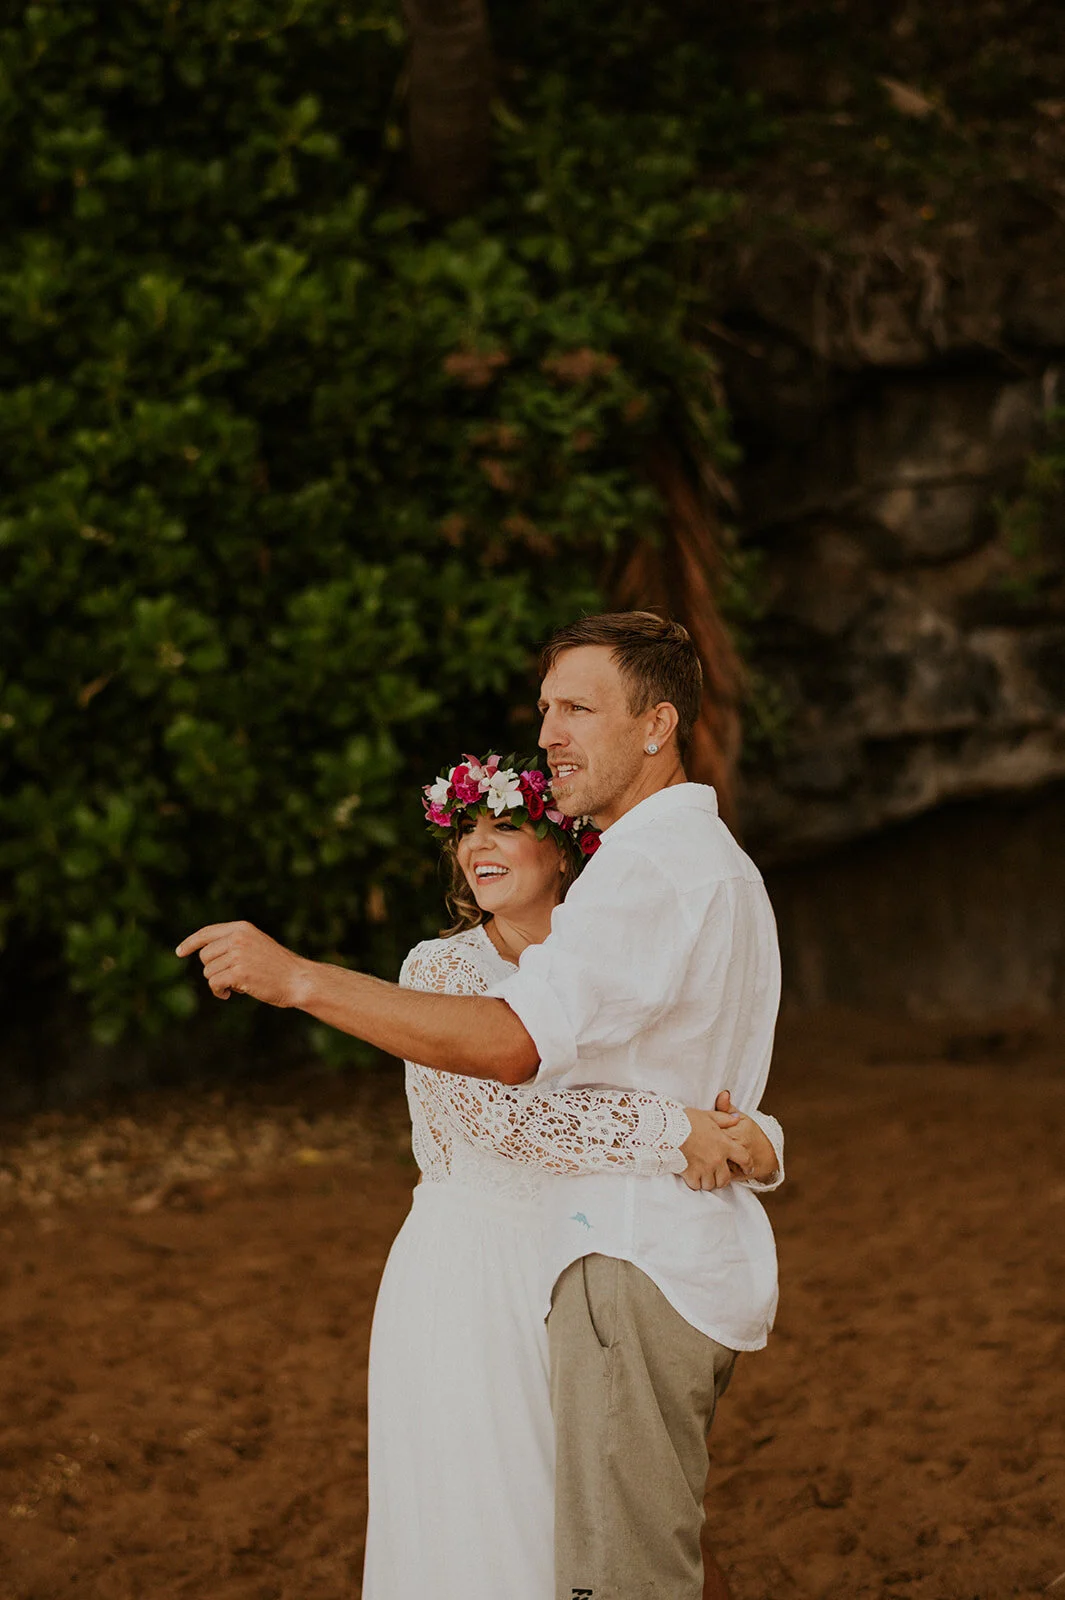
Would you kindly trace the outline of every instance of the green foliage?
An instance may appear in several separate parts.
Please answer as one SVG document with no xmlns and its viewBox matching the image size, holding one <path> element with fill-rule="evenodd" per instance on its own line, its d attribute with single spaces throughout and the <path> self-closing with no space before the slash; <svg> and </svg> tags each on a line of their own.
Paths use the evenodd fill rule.
<svg viewBox="0 0 1065 1600">
<path fill-rule="evenodd" d="M 727 458 L 726 420 L 710 400 L 708 356 L 684 335 L 698 286 L 693 257 L 729 213 L 729 201 L 698 179 L 708 149 L 740 151 L 753 120 L 682 37 L 648 54 L 646 8 L 542 6 L 534 40 L 516 3 L 498 18 L 506 88 L 498 109 L 493 191 L 479 214 L 440 230 L 401 196 L 400 15 L 390 4 L 344 9 L 317 0 L 41 1 L 0 29 L 0 134 L 7 177 L 0 201 L 0 450 L 0 932 L 10 948 L 57 949 L 104 1042 L 132 1023 L 151 1032 L 192 1015 L 202 986 L 168 953 L 181 935 L 207 920 L 247 915 L 308 953 L 396 969 L 399 951 L 438 896 L 416 790 L 460 748 L 500 740 L 504 705 L 527 697 L 531 646 L 559 621 L 594 603 L 602 558 L 624 539 L 655 536 L 661 510 L 641 470 L 647 440 L 660 428 L 684 432 L 701 452 Z M 534 59 L 548 36 L 565 76 Z M 630 112 L 614 96 L 623 81 L 642 86 Z M 613 48 L 595 55 L 609 19 Z"/>
</svg>

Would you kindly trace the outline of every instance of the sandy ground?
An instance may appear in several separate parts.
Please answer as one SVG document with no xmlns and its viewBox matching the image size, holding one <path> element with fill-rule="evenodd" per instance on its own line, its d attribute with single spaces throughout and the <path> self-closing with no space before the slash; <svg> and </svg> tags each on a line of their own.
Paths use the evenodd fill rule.
<svg viewBox="0 0 1065 1600">
<path fill-rule="evenodd" d="M 7 1128 L 0 1175 L 0 1600 L 167 1600 L 353 1600 L 359 1591 L 365 1488 L 365 1359 L 373 1296 L 386 1249 L 408 1206 L 412 1174 L 395 1082 L 310 1078 L 256 1094 L 166 1096 L 80 1116 L 50 1116 Z M 1017 1025 L 981 1033 L 831 1020 L 785 1029 L 768 1102 L 789 1136 L 788 1184 L 769 1203 L 779 1242 L 784 1294 L 769 1350 L 743 1359 L 715 1427 L 708 1498 L 716 1549 L 738 1600 L 983 1600 L 1065 1593 L 1065 1363 L 1062 1352 L 1065 1090 L 1061 1033 Z"/>
</svg>

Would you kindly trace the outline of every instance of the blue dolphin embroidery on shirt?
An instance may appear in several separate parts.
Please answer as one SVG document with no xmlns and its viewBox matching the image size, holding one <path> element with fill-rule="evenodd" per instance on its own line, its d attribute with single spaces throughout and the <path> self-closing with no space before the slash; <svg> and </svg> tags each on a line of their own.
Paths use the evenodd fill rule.
<svg viewBox="0 0 1065 1600">
<path fill-rule="evenodd" d="M 569 1219 L 584 1225 L 586 1229 L 591 1229 L 591 1225 L 586 1216 L 582 1213 L 576 1213 Z"/>
</svg>

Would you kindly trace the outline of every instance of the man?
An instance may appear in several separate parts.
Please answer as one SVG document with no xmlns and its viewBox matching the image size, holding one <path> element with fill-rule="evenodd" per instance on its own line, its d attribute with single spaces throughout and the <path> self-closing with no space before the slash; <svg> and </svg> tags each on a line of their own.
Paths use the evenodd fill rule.
<svg viewBox="0 0 1065 1600">
<path fill-rule="evenodd" d="M 456 997 L 403 990 L 359 974 L 306 961 L 244 923 L 205 927 L 178 947 L 182 956 L 198 950 L 214 994 L 248 993 L 277 1006 L 296 1006 L 397 1056 L 446 1070 L 550 1088 L 592 1083 L 661 1090 L 688 1105 L 712 1105 L 727 1087 L 746 1119 L 733 1129 L 706 1115 L 685 1145 L 685 1184 L 610 1174 L 556 1179 L 546 1190 L 552 1386 L 557 1441 L 556 1578 L 558 1600 L 701 1600 L 700 1531 L 708 1429 L 738 1350 L 762 1347 L 776 1306 L 776 1264 L 771 1229 L 749 1183 L 733 1183 L 731 1166 L 779 1181 L 779 1151 L 753 1117 L 767 1077 L 779 992 L 779 963 L 773 918 L 759 874 L 717 817 L 713 790 L 687 782 L 682 760 L 701 702 L 701 671 L 686 631 L 645 612 L 585 619 L 558 633 L 544 651 L 540 742 L 547 752 L 556 802 L 569 816 L 590 815 L 602 830 L 600 849 L 553 917 L 549 939 L 524 951 L 519 969 L 487 997 Z"/>
</svg>

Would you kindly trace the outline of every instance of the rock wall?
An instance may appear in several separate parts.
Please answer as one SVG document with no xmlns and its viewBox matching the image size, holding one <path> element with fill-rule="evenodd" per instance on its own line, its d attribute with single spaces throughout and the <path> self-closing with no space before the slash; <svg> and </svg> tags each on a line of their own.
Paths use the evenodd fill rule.
<svg viewBox="0 0 1065 1600">
<path fill-rule="evenodd" d="M 738 484 L 744 538 L 765 556 L 767 611 L 753 638 L 759 665 L 782 695 L 783 735 L 775 755 L 758 759 L 747 775 L 743 804 L 744 828 L 768 859 L 785 860 L 874 831 L 958 797 L 1024 792 L 1065 774 L 1065 496 L 1030 549 L 1020 549 L 1000 506 L 1021 491 L 1029 458 L 1048 445 L 1048 420 L 1065 401 L 1065 291 L 1060 252 L 1030 241 L 1021 256 L 988 261 L 977 240 L 954 240 L 955 259 L 933 257 L 896 241 L 870 241 L 833 269 L 781 244 L 742 260 L 731 290 L 733 306 L 721 352 L 726 387 L 747 456 Z"/>
<path fill-rule="evenodd" d="M 1065 904 L 1065 806 L 1038 796 L 1065 776 L 1065 500 L 1060 496 L 1026 547 L 1001 511 L 1022 492 L 1032 454 L 1054 447 L 1052 418 L 1065 398 L 1065 290 L 1060 269 L 1035 252 L 1029 281 L 1000 262 L 978 276 L 940 269 L 933 285 L 920 261 L 893 275 L 865 268 L 848 286 L 761 261 L 738 283 L 723 364 L 747 459 L 738 484 L 745 537 L 765 559 L 766 613 L 753 634 L 757 663 L 780 696 L 782 720 L 775 749 L 759 753 L 745 773 L 742 803 L 744 836 L 776 887 L 792 1005 L 878 1005 L 925 1013 L 1065 1008 L 1059 907 Z"/>
<path fill-rule="evenodd" d="M 1025 791 L 1065 773 L 1065 622 L 1059 593 L 1065 572 L 1065 543 L 1060 525 L 1044 534 L 1038 572 L 1022 572 L 994 510 L 998 498 L 1016 490 L 1026 459 L 1039 445 L 1045 398 L 1057 375 L 1049 368 L 1041 379 L 1004 381 L 989 374 L 881 374 L 821 417 L 816 439 L 782 445 L 747 482 L 744 506 L 769 567 L 768 613 L 758 633 L 760 663 L 784 696 L 785 722 L 781 752 L 756 770 L 746 787 L 745 816 L 749 833 L 777 859 L 858 836 L 961 796 Z"/>
<path fill-rule="evenodd" d="M 1023 1013 L 1044 1016 L 1065 1013 L 1065 786 L 1057 786 L 1028 797 L 955 803 L 817 858 L 767 869 L 766 880 L 778 919 L 784 974 L 784 1011 L 800 1012 L 839 1007 L 925 1018 L 989 1018 Z"/>
</svg>

